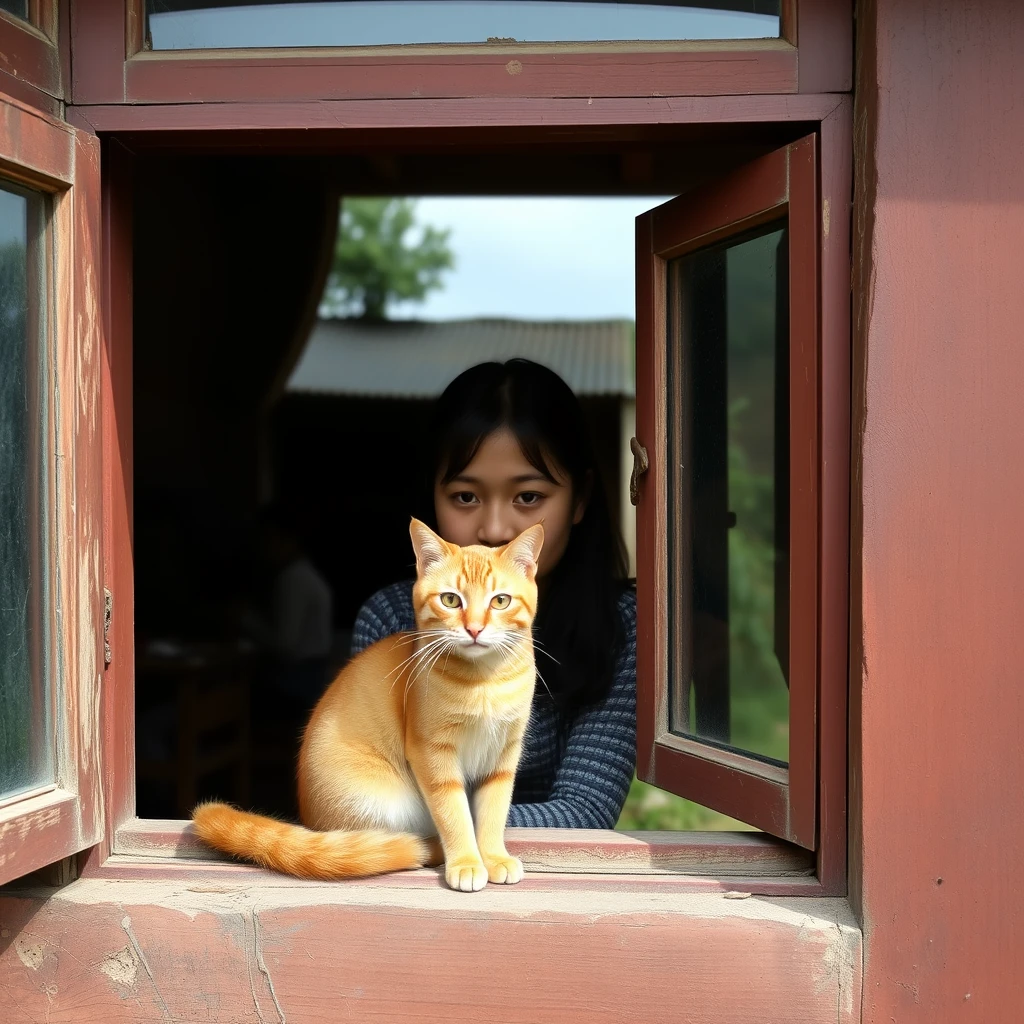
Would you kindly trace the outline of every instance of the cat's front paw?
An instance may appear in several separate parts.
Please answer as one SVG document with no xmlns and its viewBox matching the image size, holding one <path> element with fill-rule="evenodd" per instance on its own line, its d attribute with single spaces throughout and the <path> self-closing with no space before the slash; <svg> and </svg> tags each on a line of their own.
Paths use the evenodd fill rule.
<svg viewBox="0 0 1024 1024">
<path fill-rule="evenodd" d="M 488 870 L 479 859 L 460 858 L 445 863 L 445 876 L 447 884 L 454 890 L 468 892 L 482 890 L 488 881 Z"/>
<path fill-rule="evenodd" d="M 483 859 L 486 866 L 488 879 L 491 883 L 504 884 L 515 884 L 522 880 L 524 873 L 521 861 L 505 852 L 494 855 L 483 855 Z"/>
</svg>

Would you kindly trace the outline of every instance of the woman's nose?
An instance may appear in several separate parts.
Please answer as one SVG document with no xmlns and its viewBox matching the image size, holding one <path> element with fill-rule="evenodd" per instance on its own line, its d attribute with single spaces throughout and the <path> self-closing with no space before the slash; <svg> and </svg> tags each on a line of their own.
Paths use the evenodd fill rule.
<svg viewBox="0 0 1024 1024">
<path fill-rule="evenodd" d="M 490 508 L 486 513 L 482 520 L 478 534 L 478 542 L 484 545 L 494 547 L 507 543 L 515 538 L 515 529 L 509 517 L 499 508 Z"/>
</svg>

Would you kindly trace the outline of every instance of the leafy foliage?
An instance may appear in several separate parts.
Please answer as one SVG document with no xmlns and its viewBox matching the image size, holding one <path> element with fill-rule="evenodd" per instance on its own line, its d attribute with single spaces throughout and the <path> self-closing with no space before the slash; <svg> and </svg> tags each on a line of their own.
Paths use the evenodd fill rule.
<svg viewBox="0 0 1024 1024">
<path fill-rule="evenodd" d="M 788 694 L 774 650 L 774 607 L 773 484 L 770 476 L 752 471 L 743 448 L 731 440 L 728 449 L 730 507 L 737 512 L 738 526 L 729 532 L 730 653 L 733 687 L 730 696 L 732 742 L 740 748 L 760 751 L 782 759 L 788 757 Z M 616 827 L 621 830 L 748 830 L 750 826 L 705 807 L 634 779 Z M 737 400 L 729 409 L 730 437 L 734 437 L 746 403 Z"/>
<path fill-rule="evenodd" d="M 323 314 L 334 316 L 358 316 L 364 319 L 377 321 L 386 319 L 390 307 L 396 302 L 424 300 L 430 292 L 441 288 L 443 272 L 454 267 L 454 256 L 448 244 L 450 230 L 416 223 L 414 201 L 402 198 L 357 198 L 343 202 L 333 264 L 321 307 Z"/>
</svg>

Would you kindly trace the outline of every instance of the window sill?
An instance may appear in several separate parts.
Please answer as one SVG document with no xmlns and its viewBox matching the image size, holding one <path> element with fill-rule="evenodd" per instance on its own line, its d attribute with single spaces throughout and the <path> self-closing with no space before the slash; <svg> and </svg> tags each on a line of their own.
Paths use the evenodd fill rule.
<svg viewBox="0 0 1024 1024">
<path fill-rule="evenodd" d="M 507 848 L 522 860 L 528 877 L 545 889 L 593 887 L 611 891 L 629 882 L 630 888 L 652 887 L 660 891 L 740 891 L 768 895 L 825 895 L 814 875 L 814 854 L 760 833 L 742 832 L 687 833 L 513 828 L 507 831 Z M 134 819 L 117 830 L 111 858 L 90 872 L 91 876 L 115 879 L 133 878 L 192 877 L 236 878 L 239 885 L 277 884 L 277 877 L 257 868 L 222 858 L 201 844 L 186 821 Z M 385 884 L 401 889 L 436 885 L 438 870 L 425 869 L 388 876 Z M 381 878 L 344 883 L 348 885 L 381 886 Z"/>
<path fill-rule="evenodd" d="M 8 803 L 0 809 L 0 884 L 34 871 L 62 858 L 75 849 L 79 831 L 76 813 L 78 798 L 74 793 L 56 787 L 40 793 L 28 795 Z"/>
<path fill-rule="evenodd" d="M 704 1020 L 748 1024 L 769 1020 L 852 1024 L 860 1019 L 862 938 L 844 899 L 728 898 L 722 892 L 667 892 L 644 885 L 647 879 L 618 877 L 616 890 L 594 887 L 593 876 L 574 876 L 573 886 L 543 884 L 543 875 L 469 894 L 449 891 L 435 872 L 424 871 L 354 883 L 312 884 L 222 866 L 223 877 L 163 879 L 86 878 L 56 890 L 27 889 L 0 895 L 0 923 L 18 937 L 0 957 L 7 993 L 0 991 L 0 1014 L 7 998 L 29 1016 L 47 1011 L 77 1020 L 127 1020 L 144 1006 L 155 1019 L 235 1019 L 292 1020 L 365 1019 L 435 1021 L 564 1021 L 567 1015 L 597 1022 L 678 1019 L 683 1004 Z"/>
</svg>

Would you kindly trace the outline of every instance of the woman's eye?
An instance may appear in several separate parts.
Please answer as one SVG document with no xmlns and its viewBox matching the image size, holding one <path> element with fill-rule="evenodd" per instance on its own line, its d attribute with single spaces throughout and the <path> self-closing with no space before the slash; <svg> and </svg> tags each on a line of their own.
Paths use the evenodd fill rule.
<svg viewBox="0 0 1024 1024">
<path fill-rule="evenodd" d="M 476 502 L 476 496 L 471 492 L 459 492 L 451 496 L 457 505 L 469 505 Z"/>
<path fill-rule="evenodd" d="M 450 609 L 457 609 L 462 606 L 462 602 L 461 598 L 458 594 L 451 592 L 445 592 L 440 594 L 440 600 L 443 606 Z"/>
<path fill-rule="evenodd" d="M 531 506 L 540 502 L 544 496 L 537 492 L 524 492 L 517 496 L 517 502 L 522 505 Z"/>
<path fill-rule="evenodd" d="M 511 601 L 510 595 L 506 594 L 496 594 L 491 601 L 491 606 L 496 609 L 503 609 L 508 607 Z"/>
</svg>

